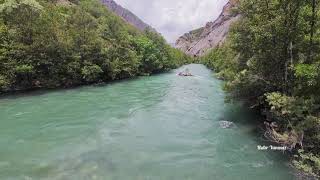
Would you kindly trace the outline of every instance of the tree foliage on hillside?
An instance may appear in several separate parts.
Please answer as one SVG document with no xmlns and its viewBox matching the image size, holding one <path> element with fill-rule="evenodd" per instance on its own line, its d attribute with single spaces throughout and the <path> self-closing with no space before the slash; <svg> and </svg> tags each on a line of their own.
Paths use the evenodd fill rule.
<svg viewBox="0 0 320 180">
<path fill-rule="evenodd" d="M 269 121 L 276 121 L 279 126 L 279 133 L 289 132 L 298 132 L 304 135 L 303 137 L 304 149 L 296 153 L 294 164 L 300 168 L 311 173 L 320 175 L 320 77 L 320 2 L 316 0 L 268 0 L 264 1 L 258 0 L 242 0 L 237 10 L 241 13 L 242 19 L 234 25 L 229 36 L 229 41 L 222 46 L 213 50 L 206 56 L 200 59 L 207 65 L 215 70 L 220 76 L 226 80 L 225 89 L 229 92 L 231 97 L 246 100 L 251 107 L 256 107 L 261 109 Z"/>
<path fill-rule="evenodd" d="M 141 32 L 111 12 L 98 1 L 92 0 L 71 1 L 67 4 L 53 0 L 49 1 L 41 0 L 0 0 L 0 92 L 4 92 L 40 88 L 66 87 L 126 78 L 134 76 L 162 72 L 179 66 L 190 59 L 181 52 L 170 47 L 160 35 L 151 31 Z"/>
</svg>

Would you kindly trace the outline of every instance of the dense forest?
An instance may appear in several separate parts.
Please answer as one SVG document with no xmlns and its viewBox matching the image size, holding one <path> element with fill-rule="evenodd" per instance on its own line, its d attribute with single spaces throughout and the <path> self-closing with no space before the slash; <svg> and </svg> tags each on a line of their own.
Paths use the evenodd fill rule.
<svg viewBox="0 0 320 180">
<path fill-rule="evenodd" d="M 290 147 L 293 156 L 293 164 L 300 169 L 312 174 L 320 175 L 320 2 L 316 0 L 269 0 L 265 1 L 257 0 L 241 0 L 238 8 L 232 10 L 242 15 L 242 19 L 233 26 L 226 43 L 207 54 L 201 61 L 216 72 L 218 77 L 226 80 L 225 89 L 229 93 L 230 99 L 239 99 L 245 102 L 252 108 L 259 109 L 266 118 L 266 137 L 271 141 Z"/>
<path fill-rule="evenodd" d="M 41 88 L 67 87 L 127 78 L 139 75 L 146 75 L 166 71 L 185 63 L 189 58 L 181 52 L 169 46 L 161 35 L 152 31 L 141 32 L 111 12 L 98 1 L 90 0 L 57 1 L 53 0 L 0 0 L 0 93 Z"/>
</svg>

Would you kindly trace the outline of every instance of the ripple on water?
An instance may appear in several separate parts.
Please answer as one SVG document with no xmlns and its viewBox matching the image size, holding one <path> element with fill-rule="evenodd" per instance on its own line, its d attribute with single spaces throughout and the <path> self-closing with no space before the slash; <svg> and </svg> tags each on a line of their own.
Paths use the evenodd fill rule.
<svg viewBox="0 0 320 180">
<path fill-rule="evenodd" d="M 196 77 L 187 78 L 176 76 L 175 72 L 98 86 L 85 87 L 69 90 L 53 91 L 36 96 L 24 96 L 1 101 L 0 115 L 1 119 L 0 135 L 0 179 L 55 179 L 59 180 L 104 179 L 120 180 L 143 179 L 157 180 L 170 179 L 193 179 L 200 180 L 217 179 L 226 180 L 241 179 L 252 180 L 256 179 L 263 180 L 279 179 L 284 180 L 291 180 L 290 170 L 286 165 L 287 160 L 275 152 L 261 152 L 256 149 L 257 144 L 261 143 L 254 133 L 254 127 L 244 123 L 257 117 L 244 110 L 238 105 L 226 104 L 224 100 L 225 95 L 221 88 L 222 83 L 212 77 L 212 72 L 201 65 L 189 65 L 175 71 L 179 72 L 187 66 Z M 223 118 L 236 124 L 238 128 L 221 129 L 218 124 Z"/>
</svg>

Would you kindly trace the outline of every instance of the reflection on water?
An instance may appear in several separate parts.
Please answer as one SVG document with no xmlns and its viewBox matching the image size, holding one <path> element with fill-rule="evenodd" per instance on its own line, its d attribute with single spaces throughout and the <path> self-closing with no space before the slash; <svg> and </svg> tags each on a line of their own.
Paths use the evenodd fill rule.
<svg viewBox="0 0 320 180">
<path fill-rule="evenodd" d="M 96 86 L 67 90 L 52 91 L 35 95 L 6 97 L 0 100 L 0 115 L 1 119 L 0 134 L 0 179 L 55 179 L 59 180 L 70 179 L 133 180 L 159 180 L 176 180 L 188 179 L 205 180 L 210 179 L 233 180 L 237 179 L 242 180 L 292 180 L 293 176 L 285 158 L 280 152 L 262 152 L 257 150 L 257 145 L 262 143 L 256 133 L 256 127 L 251 123 L 259 118 L 252 113 L 236 104 L 228 104 L 224 102 L 225 95 L 221 88 L 222 83 L 212 77 L 212 73 L 202 65 L 187 65 L 195 77 L 181 77 L 176 75 L 183 67 L 175 72 L 114 83 L 103 86 Z M 230 121 L 236 125 L 232 128 L 222 128 L 218 125 L 220 121 Z"/>
</svg>

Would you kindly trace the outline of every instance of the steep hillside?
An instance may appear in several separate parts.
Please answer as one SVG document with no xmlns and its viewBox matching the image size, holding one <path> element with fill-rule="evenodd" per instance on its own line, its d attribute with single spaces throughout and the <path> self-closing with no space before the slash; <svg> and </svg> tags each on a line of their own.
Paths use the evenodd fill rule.
<svg viewBox="0 0 320 180">
<path fill-rule="evenodd" d="M 222 12 L 218 18 L 212 22 L 208 22 L 205 27 L 200 28 L 189 32 L 180 37 L 176 42 L 175 46 L 179 49 L 186 53 L 190 55 L 197 56 L 201 56 L 205 54 L 208 50 L 217 46 L 225 40 L 231 24 L 239 19 L 240 15 L 232 11 L 233 8 L 236 7 L 238 0 L 230 0 L 224 7 Z"/>
<path fill-rule="evenodd" d="M 148 28 L 148 29 L 152 29 L 150 30 L 155 31 L 152 27 L 144 22 L 138 17 L 134 14 L 128 10 L 119 5 L 113 0 L 101 0 L 102 3 L 108 7 L 108 8 L 119 16 L 126 20 L 126 21 L 140 30 L 143 31 Z"/>
<path fill-rule="evenodd" d="M 74 0 L 70 1 L 64 0 L 55 1 L 33 0 L 21 0 L 17 1 L 5 0 L 0 6 L 0 93 L 38 89 L 57 88 L 104 82 L 161 72 L 180 66 L 188 59 L 182 52 L 169 46 L 160 34 L 149 31 L 143 33 L 112 12 L 98 0 Z"/>
</svg>

